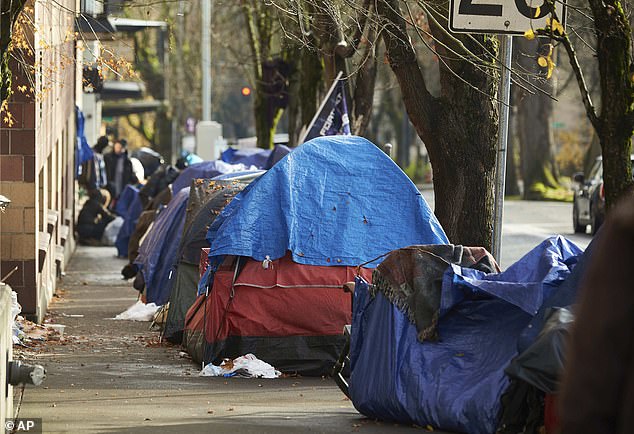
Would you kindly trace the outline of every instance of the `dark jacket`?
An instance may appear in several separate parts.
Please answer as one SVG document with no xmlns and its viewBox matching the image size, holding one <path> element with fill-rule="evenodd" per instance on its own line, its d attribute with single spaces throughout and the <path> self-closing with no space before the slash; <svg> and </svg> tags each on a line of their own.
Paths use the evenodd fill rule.
<svg viewBox="0 0 634 434">
<path fill-rule="evenodd" d="M 83 206 L 79 214 L 77 223 L 78 225 L 87 224 L 97 224 L 101 219 L 111 221 L 115 218 L 103 205 L 98 199 L 91 198 L 86 201 Z"/>
<path fill-rule="evenodd" d="M 148 209 L 148 206 L 151 200 L 173 183 L 180 173 L 178 169 L 170 165 L 162 165 L 149 179 L 145 185 L 140 189 L 139 194 L 144 209 Z"/>
<path fill-rule="evenodd" d="M 632 278 L 634 267 L 634 200 L 630 197 L 612 211 L 598 235 L 590 263 L 580 287 L 580 303 L 577 309 L 575 323 L 566 362 L 560 400 L 561 434 L 634 434 L 634 284 Z"/>
<path fill-rule="evenodd" d="M 114 152 L 110 152 L 104 155 L 104 159 L 108 183 L 106 187 L 111 194 L 113 198 L 118 198 L 125 185 L 138 183 L 138 179 L 134 173 L 130 159 L 126 150 L 120 154 L 115 154 Z M 116 175 L 117 163 L 120 158 L 124 158 L 123 165 L 123 170 L 120 189 L 117 192 L 116 183 Z"/>
<path fill-rule="evenodd" d="M 91 198 L 85 202 L 78 216 L 77 226 L 77 230 L 80 240 L 91 239 L 100 240 L 103 234 L 105 228 L 115 217 L 106 209 L 98 198 Z"/>
</svg>

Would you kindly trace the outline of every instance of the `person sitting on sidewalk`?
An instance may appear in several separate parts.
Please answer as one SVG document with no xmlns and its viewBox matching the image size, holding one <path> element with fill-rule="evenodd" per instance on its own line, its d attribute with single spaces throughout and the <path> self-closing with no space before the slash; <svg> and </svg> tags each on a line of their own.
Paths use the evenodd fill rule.
<svg viewBox="0 0 634 434">
<path fill-rule="evenodd" d="M 77 224 L 77 230 L 79 237 L 79 243 L 85 245 L 101 245 L 101 239 L 107 224 L 114 220 L 115 216 L 107 210 L 105 206 L 108 199 L 105 195 L 101 194 L 99 190 L 94 189 L 89 191 L 89 199 L 86 201 L 79 214 Z"/>
</svg>

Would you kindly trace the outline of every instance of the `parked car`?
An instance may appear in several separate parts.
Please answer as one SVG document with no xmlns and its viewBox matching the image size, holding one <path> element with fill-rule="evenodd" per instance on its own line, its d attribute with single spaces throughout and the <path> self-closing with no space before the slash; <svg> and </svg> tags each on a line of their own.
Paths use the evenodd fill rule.
<svg viewBox="0 0 634 434">
<path fill-rule="evenodd" d="M 591 232 L 594 236 L 605 219 L 605 199 L 603 179 L 603 172 L 602 157 L 598 157 L 592 167 L 586 179 L 583 173 L 574 174 L 573 181 L 579 184 L 574 194 L 573 209 L 573 226 L 575 233 L 585 233 L 587 225 L 591 225 Z M 634 153 L 631 158 L 634 173 Z"/>
</svg>

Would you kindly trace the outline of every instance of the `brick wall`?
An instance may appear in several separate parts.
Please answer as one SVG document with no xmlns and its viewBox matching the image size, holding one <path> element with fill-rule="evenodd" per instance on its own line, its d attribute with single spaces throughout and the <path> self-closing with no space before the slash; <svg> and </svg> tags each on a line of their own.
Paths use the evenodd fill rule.
<svg viewBox="0 0 634 434">
<path fill-rule="evenodd" d="M 12 89 L 13 93 L 8 106 L 10 115 L 8 123 L 6 113 L 0 121 L 0 193 L 12 200 L 11 204 L 4 213 L 0 213 L 0 276 L 4 277 L 17 266 L 18 268 L 6 282 L 17 292 L 21 303 L 25 306 L 26 312 L 35 312 L 37 295 L 36 280 L 36 186 L 35 182 L 36 172 L 36 103 L 34 95 L 29 90 L 32 86 L 28 75 L 20 64 L 12 59 L 10 65 L 13 75 Z M 27 91 L 22 93 L 23 86 L 27 86 Z"/>
<path fill-rule="evenodd" d="M 76 70 L 73 27 L 75 0 L 60 0 L 53 2 L 31 1 L 27 5 L 34 14 L 33 20 L 37 31 L 30 35 L 35 52 L 30 56 L 26 53 L 20 53 L 23 62 L 28 64 L 33 70 L 26 70 L 20 62 L 12 61 L 10 65 L 13 73 L 13 94 L 8 105 L 12 124 L 0 118 L 0 193 L 11 199 L 12 203 L 4 214 L 0 214 L 0 276 L 4 276 L 17 265 L 18 269 L 6 282 L 17 292 L 25 314 L 41 319 L 55 286 L 59 263 L 59 247 L 62 243 L 63 226 L 68 220 L 72 237 L 72 216 L 65 210 L 75 208 L 68 198 L 74 198 L 74 144 L 75 130 L 74 119 Z M 60 215 L 51 228 L 50 216 Z M 49 245 L 43 246 L 43 240 L 50 239 Z M 66 249 L 75 244 L 67 243 Z"/>
</svg>

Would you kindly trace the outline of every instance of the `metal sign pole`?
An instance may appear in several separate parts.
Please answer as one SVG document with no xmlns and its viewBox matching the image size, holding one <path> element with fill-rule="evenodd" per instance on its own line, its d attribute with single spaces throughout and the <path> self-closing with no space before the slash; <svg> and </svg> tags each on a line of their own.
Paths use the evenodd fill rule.
<svg viewBox="0 0 634 434">
<path fill-rule="evenodd" d="M 500 107 L 499 128 L 498 135 L 496 175 L 495 188 L 494 221 L 492 241 L 492 254 L 499 264 L 501 257 L 501 249 L 502 227 L 504 200 L 506 169 L 509 118 L 510 98 L 511 76 L 512 41 L 513 35 L 500 35 L 500 62 L 503 68 L 501 78 L 499 95 L 501 100 Z"/>
<path fill-rule="evenodd" d="M 203 0 L 201 4 L 202 11 L 201 18 L 202 33 L 201 44 L 202 81 L 202 121 L 211 121 L 211 27 L 212 5 L 212 0 Z"/>
</svg>

